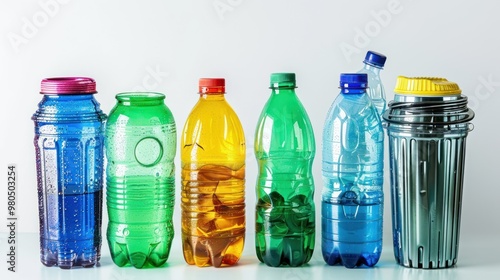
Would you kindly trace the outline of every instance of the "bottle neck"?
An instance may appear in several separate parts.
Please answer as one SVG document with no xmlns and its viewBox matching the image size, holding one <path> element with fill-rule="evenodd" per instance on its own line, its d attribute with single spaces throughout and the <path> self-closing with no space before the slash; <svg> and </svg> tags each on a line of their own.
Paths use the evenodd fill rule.
<svg viewBox="0 0 500 280">
<path fill-rule="evenodd" d="M 94 94 L 90 94 L 84 93 L 86 94 L 44 94 L 44 98 L 48 99 L 52 99 L 52 100 L 56 99 L 61 100 L 89 100 L 94 98 Z"/>
<path fill-rule="evenodd" d="M 295 87 L 292 87 L 289 86 L 285 87 L 271 87 L 273 96 L 274 95 L 295 95 Z"/>
<path fill-rule="evenodd" d="M 225 100 L 225 93 L 209 93 L 211 94 L 204 93 L 200 93 L 200 102 L 201 100 L 210 101 L 218 101 Z"/>
<path fill-rule="evenodd" d="M 94 98 L 94 94 L 44 94 L 43 98 L 39 105 L 38 109 L 31 119 L 41 122 L 52 122 L 59 123 L 79 121 L 103 121 L 106 119 L 106 115 L 101 111 L 99 102 Z"/>
<path fill-rule="evenodd" d="M 165 97 L 163 94 L 157 93 L 151 93 L 142 92 L 138 93 L 121 93 L 116 95 L 117 100 L 120 105 L 129 106 L 154 106 L 163 104 Z"/>
<path fill-rule="evenodd" d="M 364 67 L 363 68 L 364 70 L 372 72 L 378 75 L 380 74 L 380 70 L 383 68 L 377 66 L 371 65 L 367 63 L 364 63 Z"/>
<path fill-rule="evenodd" d="M 355 94 L 366 94 L 366 88 L 360 88 L 356 89 L 350 88 L 341 88 L 341 89 L 340 93 L 343 94 L 350 94 L 348 95 Z"/>
</svg>

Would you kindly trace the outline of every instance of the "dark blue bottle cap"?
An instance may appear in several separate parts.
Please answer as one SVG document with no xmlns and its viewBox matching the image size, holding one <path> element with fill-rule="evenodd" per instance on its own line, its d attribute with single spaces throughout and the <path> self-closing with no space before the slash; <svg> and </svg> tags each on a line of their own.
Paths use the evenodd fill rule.
<svg viewBox="0 0 500 280">
<path fill-rule="evenodd" d="M 368 51 L 365 57 L 364 63 L 366 63 L 373 66 L 380 67 L 380 68 L 384 67 L 386 60 L 386 56 L 382 54 L 372 51 Z"/>
<path fill-rule="evenodd" d="M 366 73 L 341 73 L 340 78 L 340 88 L 347 89 L 363 89 L 368 87 L 368 78 Z"/>
</svg>

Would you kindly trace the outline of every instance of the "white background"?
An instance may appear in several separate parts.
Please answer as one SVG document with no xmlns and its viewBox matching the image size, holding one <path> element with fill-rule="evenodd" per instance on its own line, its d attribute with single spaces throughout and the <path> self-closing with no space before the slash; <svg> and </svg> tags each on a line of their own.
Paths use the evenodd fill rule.
<svg viewBox="0 0 500 280">
<path fill-rule="evenodd" d="M 165 93 L 167 105 L 175 116 L 179 135 L 189 112 L 197 100 L 197 82 L 200 77 L 226 77 L 227 98 L 241 119 L 247 138 L 247 239 L 245 254 L 247 262 L 255 264 L 253 243 L 256 163 L 253 153 L 253 136 L 259 114 L 269 95 L 269 74 L 273 72 L 293 72 L 297 74 L 298 94 L 310 116 L 314 128 L 317 144 L 314 174 L 316 185 L 316 202 L 319 202 L 321 186 L 321 133 L 327 110 L 337 94 L 338 77 L 341 72 L 354 72 L 360 69 L 366 50 L 375 50 L 388 56 L 382 75 L 389 101 L 393 96 L 392 90 L 398 75 L 444 77 L 459 84 L 476 113 L 473 130 L 468 136 L 462 215 L 461 248 L 473 248 L 476 240 L 495 240 L 494 245 L 498 247 L 500 235 L 498 161 L 500 154 L 498 115 L 500 103 L 500 22 L 498 1 L 425 1 L 395 0 L 371 1 L 311 1 L 287 0 L 265 1 L 233 0 L 136 1 L 56 0 L 24 1 L 2 0 L 0 7 L 0 83 L 1 89 L 0 130 L 0 213 L 1 225 L 6 224 L 6 166 L 16 163 L 18 171 L 18 186 L 17 201 L 18 232 L 38 233 L 36 179 L 32 116 L 42 96 L 38 94 L 42 78 L 58 76 L 88 76 L 97 80 L 97 99 L 107 114 L 115 104 L 114 95 L 119 92 L 140 89 Z M 388 168 L 386 164 L 384 189 L 386 194 L 384 234 L 384 256 L 378 266 L 394 265 L 392 251 Z M 46 271 L 37 260 L 38 250 L 36 241 L 21 253 L 34 255 L 34 263 L 28 265 L 20 261 L 19 270 L 29 270 L 31 266 L 37 267 L 34 273 L 40 276 Z M 175 213 L 176 238 L 172 249 L 180 254 L 179 183 Z M 4 260 L 6 245 L 5 239 L 0 237 L 0 276 L 6 273 Z M 104 237 L 102 268 L 112 267 L 106 242 Z M 314 262 L 323 269 L 320 250 L 315 251 Z M 173 255 L 170 260 L 185 269 L 180 255 Z M 457 263 L 472 257 L 461 252 Z M 107 212 L 103 216 L 103 234 L 107 224 Z M 482 260 L 488 252 L 478 252 L 476 258 Z M 7 227 L 1 226 L 0 231 L 6 237 Z"/>
</svg>

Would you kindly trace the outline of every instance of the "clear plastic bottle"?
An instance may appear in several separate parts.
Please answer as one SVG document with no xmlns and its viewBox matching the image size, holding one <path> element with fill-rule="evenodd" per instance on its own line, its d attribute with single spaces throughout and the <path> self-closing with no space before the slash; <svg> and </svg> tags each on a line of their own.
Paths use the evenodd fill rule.
<svg viewBox="0 0 500 280">
<path fill-rule="evenodd" d="M 117 266 L 127 266 L 131 265 L 137 268 L 150 267 L 158 267 L 164 264 L 168 258 L 174 233 L 172 220 L 175 197 L 174 177 L 175 179 L 174 161 L 176 150 L 176 126 L 172 113 L 164 103 L 165 96 L 160 93 L 138 92 L 116 94 L 117 103 L 110 113 L 109 119 L 106 127 L 107 183 L 107 205 L 109 221 L 107 232 L 108 243 L 113 261 Z"/>
<path fill-rule="evenodd" d="M 326 118 L 323 135 L 323 149 L 322 170 L 324 185 L 322 196 L 322 250 L 325 261 L 330 265 L 339 263 L 349 268 L 361 265 L 373 266 L 379 261 L 382 247 L 383 205 L 383 130 L 379 116 L 366 93 L 367 81 L 367 74 L 341 74 L 340 79 L 341 90 L 331 107 Z"/>
<path fill-rule="evenodd" d="M 385 64 L 386 60 L 386 56 L 382 54 L 372 51 L 368 51 L 363 62 L 365 66 L 357 73 L 366 73 L 368 76 L 368 82 L 369 88 L 366 90 L 371 99 L 373 104 L 381 117 L 386 108 L 386 101 L 385 90 L 382 82 L 380 76 L 380 72 L 383 68 Z"/>
<path fill-rule="evenodd" d="M 258 176 L 256 190 L 257 197 L 256 214 L 256 253 L 261 262 L 274 267 L 282 265 L 299 266 L 308 262 L 313 254 L 315 239 L 315 222 L 314 185 L 312 173 L 312 165 L 315 153 L 315 141 L 312 126 L 305 109 L 295 93 L 296 83 L 294 73 L 273 73 L 271 77 L 271 95 L 260 116 L 255 137 L 255 153 L 258 163 Z"/>
<path fill-rule="evenodd" d="M 233 265 L 239 261 L 243 250 L 245 235 L 245 163 L 246 151 L 245 138 L 242 126 L 236 114 L 225 99 L 225 80 L 221 78 L 202 78 L 199 82 L 199 100 L 190 113 L 186 121 L 181 139 L 181 151 L 182 185 L 181 196 L 182 238 L 184 259 L 188 264 L 200 266 L 212 266 L 216 267 Z"/>
</svg>

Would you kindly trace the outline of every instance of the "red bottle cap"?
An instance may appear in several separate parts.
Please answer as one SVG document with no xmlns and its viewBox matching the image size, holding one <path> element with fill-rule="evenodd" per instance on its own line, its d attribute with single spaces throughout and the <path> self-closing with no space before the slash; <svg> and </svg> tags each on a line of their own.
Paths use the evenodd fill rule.
<svg viewBox="0 0 500 280">
<path fill-rule="evenodd" d="M 225 93 L 225 79 L 223 78 L 200 78 L 199 81 L 199 93 L 204 94 L 216 94 Z"/>
<path fill-rule="evenodd" d="M 57 77 L 53 78 L 47 78 L 42 80 L 41 85 L 41 94 L 92 94 L 97 93 L 95 80 L 91 78 L 85 77 Z"/>
</svg>

